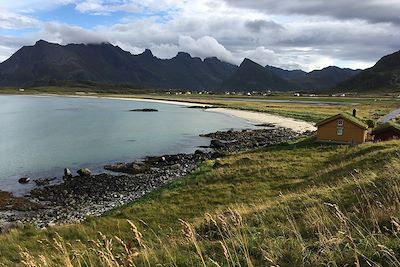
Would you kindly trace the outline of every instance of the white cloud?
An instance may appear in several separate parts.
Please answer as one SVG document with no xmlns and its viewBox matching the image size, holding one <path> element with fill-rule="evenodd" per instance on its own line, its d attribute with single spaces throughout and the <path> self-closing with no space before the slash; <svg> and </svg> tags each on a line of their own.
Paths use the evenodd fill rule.
<svg viewBox="0 0 400 267">
<path fill-rule="evenodd" d="M 45 23 L 41 32 L 37 35 L 36 39 L 43 39 L 48 41 L 62 44 L 77 43 L 96 43 L 109 42 L 108 38 L 100 33 L 91 31 L 92 30 L 87 30 L 77 26 L 73 26 L 56 22 L 51 22 L 49 23 Z"/>
<path fill-rule="evenodd" d="M 5 10 L 1 10 L 0 8 L 0 28 L 5 29 L 17 29 L 32 28 L 36 27 L 40 24 L 39 21 L 31 17 L 24 15 L 19 14 Z"/>
<path fill-rule="evenodd" d="M 122 11 L 136 13 L 143 11 L 143 10 L 140 5 L 132 2 L 133 3 L 126 3 L 126 1 L 117 2 L 117 3 L 113 2 L 98 0 L 88 0 L 81 2 L 76 5 L 76 10 L 83 13 L 89 13 L 97 15 L 105 14 L 109 14 L 113 12 L 120 11 Z"/>
<path fill-rule="evenodd" d="M 205 36 L 198 39 L 197 40 L 189 36 L 182 35 L 179 38 L 178 44 L 181 51 L 187 52 L 191 54 L 192 56 L 196 56 L 202 58 L 211 57 L 215 56 L 224 61 L 237 64 L 240 63 L 239 60 L 234 57 L 230 51 L 229 51 L 215 39 L 209 36 Z"/>
</svg>

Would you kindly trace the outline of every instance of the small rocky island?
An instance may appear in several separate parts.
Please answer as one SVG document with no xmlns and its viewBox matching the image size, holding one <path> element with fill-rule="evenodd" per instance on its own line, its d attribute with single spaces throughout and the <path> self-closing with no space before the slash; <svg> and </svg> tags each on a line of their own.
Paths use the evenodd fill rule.
<svg viewBox="0 0 400 267">
<path fill-rule="evenodd" d="M 8 194 L 10 205 L 0 205 L 0 230 L 5 231 L 14 227 L 19 227 L 25 223 L 30 223 L 41 228 L 59 224 L 81 222 L 87 215 L 98 216 L 109 210 L 127 203 L 139 198 L 147 193 L 162 187 L 171 181 L 185 176 L 196 169 L 198 164 L 208 159 L 214 159 L 222 157 L 230 153 L 280 144 L 304 135 L 312 135 L 311 131 L 301 134 L 285 128 L 269 128 L 235 131 L 231 130 L 226 132 L 220 131 L 204 135 L 211 139 L 209 147 L 203 150 L 198 150 L 191 154 L 183 154 L 148 157 L 140 162 L 120 163 L 103 166 L 108 172 L 94 175 L 87 169 L 81 169 L 75 177 L 67 168 L 64 173 L 63 183 L 49 185 L 49 179 L 38 179 L 34 180 L 38 186 L 34 189 L 24 198 L 13 198 Z"/>
<path fill-rule="evenodd" d="M 131 112 L 158 112 L 158 110 L 156 109 L 148 108 L 145 108 L 141 109 L 136 109 L 128 110 Z"/>
</svg>

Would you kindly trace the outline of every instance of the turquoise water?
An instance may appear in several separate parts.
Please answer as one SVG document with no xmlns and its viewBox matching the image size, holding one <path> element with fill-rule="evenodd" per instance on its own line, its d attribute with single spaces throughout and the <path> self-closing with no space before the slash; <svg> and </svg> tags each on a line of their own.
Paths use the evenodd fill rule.
<svg viewBox="0 0 400 267">
<path fill-rule="evenodd" d="M 253 127 L 249 123 L 226 115 L 174 105 L 145 102 L 108 99 L 30 96 L 0 96 L 0 190 L 11 191 L 17 194 L 27 191 L 33 185 L 19 185 L 17 181 L 21 176 L 38 177 L 61 177 L 65 166 L 74 171 L 81 167 L 88 167 L 100 172 L 104 164 L 122 161 L 131 161 L 140 159 L 148 155 L 155 155 L 193 152 L 199 145 L 209 145 L 209 139 L 200 137 L 197 135 L 220 130 L 247 128 Z M 129 109 L 151 108 L 158 109 L 160 112 L 128 112 Z"/>
</svg>

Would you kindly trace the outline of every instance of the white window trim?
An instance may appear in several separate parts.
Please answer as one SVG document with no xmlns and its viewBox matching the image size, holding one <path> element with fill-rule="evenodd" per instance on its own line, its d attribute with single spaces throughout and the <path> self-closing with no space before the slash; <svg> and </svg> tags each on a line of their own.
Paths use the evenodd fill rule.
<svg viewBox="0 0 400 267">
<path fill-rule="evenodd" d="M 344 120 L 342 119 L 338 119 L 337 122 L 337 126 L 343 126 L 344 124 Z"/>
</svg>

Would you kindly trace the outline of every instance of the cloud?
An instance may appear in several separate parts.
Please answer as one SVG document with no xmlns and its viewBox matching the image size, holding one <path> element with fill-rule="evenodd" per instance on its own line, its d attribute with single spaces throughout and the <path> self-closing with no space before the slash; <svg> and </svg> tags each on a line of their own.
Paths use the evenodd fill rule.
<svg viewBox="0 0 400 267">
<path fill-rule="evenodd" d="M 234 57 L 230 51 L 229 51 L 215 39 L 209 36 L 205 36 L 198 39 L 195 39 L 189 36 L 180 36 L 178 42 L 180 51 L 189 52 L 192 56 L 196 56 L 201 58 L 212 57 L 217 57 L 222 60 L 232 63 L 239 63 L 237 58 Z"/>
<path fill-rule="evenodd" d="M 237 0 L 225 0 L 225 2 L 231 5 L 243 8 L 255 9 L 270 14 L 274 14 L 318 16 L 328 16 L 339 19 L 360 19 L 375 23 L 386 22 L 400 24 L 400 2 L 397 0 L 337 0 L 333 1 L 319 0 L 282 0 L 278 1 L 272 0 L 249 0 L 245 1 Z"/>
<path fill-rule="evenodd" d="M 50 22 L 44 24 L 42 31 L 38 34 L 36 36 L 37 39 L 44 39 L 48 41 L 62 44 L 77 43 L 96 43 L 109 42 L 109 39 L 104 35 L 98 32 L 90 31 L 92 30 L 87 30 L 77 26 L 73 26 L 61 23 L 55 22 Z"/>
<path fill-rule="evenodd" d="M 137 4 L 132 2 L 133 3 L 126 3 L 126 1 L 111 2 L 99 0 L 87 0 L 76 4 L 76 10 L 83 13 L 90 13 L 96 15 L 111 14 L 109 13 L 120 11 L 135 13 L 137 13 L 143 11 L 143 10 L 140 5 Z"/>
<path fill-rule="evenodd" d="M 39 21 L 31 17 L 11 12 L 6 10 L 1 10 L 0 8 L 0 28 L 5 29 L 17 29 L 32 28 L 36 27 L 40 24 Z"/>
<path fill-rule="evenodd" d="M 264 30 L 282 30 L 283 28 L 283 26 L 273 21 L 269 21 L 261 19 L 258 19 L 254 20 L 250 20 L 245 22 L 245 26 L 250 30 L 254 32 L 259 33 Z"/>
</svg>

